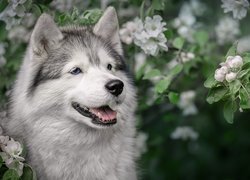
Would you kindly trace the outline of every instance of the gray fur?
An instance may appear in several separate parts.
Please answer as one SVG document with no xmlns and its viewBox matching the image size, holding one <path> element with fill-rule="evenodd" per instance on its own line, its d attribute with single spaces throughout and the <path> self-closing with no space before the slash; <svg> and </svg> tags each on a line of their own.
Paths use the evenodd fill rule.
<svg viewBox="0 0 250 180">
<path fill-rule="evenodd" d="M 28 161 L 36 169 L 39 180 L 132 180 L 136 180 L 135 152 L 134 147 L 135 125 L 134 112 L 136 107 L 135 90 L 131 81 L 127 76 L 121 48 L 118 33 L 118 23 L 114 8 L 108 8 L 94 28 L 74 27 L 58 28 L 49 15 L 42 15 L 38 21 L 32 34 L 30 42 L 13 91 L 10 113 L 11 117 L 9 121 L 5 123 L 5 129 L 8 134 L 24 142 L 28 149 Z M 89 118 L 84 117 L 74 110 L 71 105 L 72 100 L 89 107 L 97 107 L 108 105 L 117 111 L 117 124 L 109 127 L 103 127 L 92 124 Z M 109 94 L 104 87 L 106 83 L 113 79 L 120 79 L 124 84 L 124 90 L 118 98 Z M 82 73 L 76 76 L 69 73 L 70 69 L 77 65 L 82 69 Z M 107 64 L 112 64 L 114 68 L 107 71 Z M 108 33 L 109 29 L 115 37 Z M 104 30 L 102 34 L 100 28 Z"/>
</svg>

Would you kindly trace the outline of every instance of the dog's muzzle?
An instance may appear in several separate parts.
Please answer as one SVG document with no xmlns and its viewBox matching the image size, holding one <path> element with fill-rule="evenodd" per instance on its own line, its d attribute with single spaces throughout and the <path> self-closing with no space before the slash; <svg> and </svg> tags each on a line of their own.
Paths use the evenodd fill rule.
<svg viewBox="0 0 250 180">
<path fill-rule="evenodd" d="M 109 126 L 115 124 L 116 124 L 117 120 L 116 118 L 117 112 L 112 110 L 109 106 L 103 106 L 95 108 L 89 108 L 85 106 L 81 106 L 80 104 L 76 102 L 72 102 L 72 107 L 79 113 L 84 116 L 92 119 L 92 123 L 95 124 L 105 126 Z"/>
</svg>

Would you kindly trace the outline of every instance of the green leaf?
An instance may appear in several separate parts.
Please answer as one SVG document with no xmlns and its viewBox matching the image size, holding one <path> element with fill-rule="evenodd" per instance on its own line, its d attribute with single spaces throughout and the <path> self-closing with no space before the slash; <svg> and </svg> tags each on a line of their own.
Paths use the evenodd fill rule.
<svg viewBox="0 0 250 180">
<path fill-rule="evenodd" d="M 23 175 L 21 177 L 22 180 L 36 180 L 36 176 L 34 171 L 33 170 L 29 165 L 25 164 L 23 170 Z"/>
<path fill-rule="evenodd" d="M 151 70 L 147 73 L 144 75 L 143 79 L 149 79 L 154 77 L 162 75 L 161 74 L 161 72 L 157 69 L 153 69 Z"/>
<path fill-rule="evenodd" d="M 184 44 L 184 39 L 180 37 L 176 37 L 178 38 L 175 38 L 173 42 L 173 46 L 178 49 L 182 49 L 182 48 Z"/>
<path fill-rule="evenodd" d="M 0 22 L 0 42 L 5 40 L 7 37 L 8 33 L 6 29 L 5 28 L 5 23 L 1 21 Z"/>
<path fill-rule="evenodd" d="M 171 103 L 174 104 L 178 104 L 179 100 L 179 94 L 174 92 L 169 92 L 168 97 Z"/>
<path fill-rule="evenodd" d="M 250 109 L 250 101 L 249 92 L 248 92 L 243 88 L 241 88 L 239 92 L 239 94 L 240 104 L 239 104 L 242 109 Z"/>
<path fill-rule="evenodd" d="M 231 101 L 227 101 L 224 106 L 223 111 L 224 117 L 228 123 L 232 124 L 233 123 L 234 115 L 235 110 L 237 106 L 235 101 L 229 100 Z"/>
<path fill-rule="evenodd" d="M 27 1 L 23 4 L 25 8 L 26 9 L 30 9 L 32 5 L 32 0 L 25 0 Z"/>
<path fill-rule="evenodd" d="M 2 180 L 19 180 L 19 176 L 17 172 L 13 169 L 9 169 L 4 173 L 3 178 Z"/>
<path fill-rule="evenodd" d="M 38 5 L 34 4 L 32 4 L 31 10 L 33 14 L 37 15 L 35 16 L 40 16 L 42 14 L 42 10 Z"/>
<path fill-rule="evenodd" d="M 0 12 L 1 12 L 7 7 L 9 2 L 7 1 L 9 0 L 1 0 L 0 5 Z"/>
<path fill-rule="evenodd" d="M 156 84 L 155 88 L 156 92 L 160 93 L 160 94 L 164 92 L 169 86 L 171 82 L 172 79 L 171 79 L 167 77 L 168 78 L 165 78 L 161 80 Z"/>
<path fill-rule="evenodd" d="M 144 19 L 145 5 L 145 0 L 144 0 L 141 5 L 140 8 L 140 19 Z"/>
<path fill-rule="evenodd" d="M 168 73 L 168 77 L 171 77 L 172 78 L 176 75 L 180 73 L 183 69 L 183 65 L 182 64 L 178 64 L 172 68 Z"/>
<path fill-rule="evenodd" d="M 214 79 L 214 75 L 211 75 L 211 77 L 210 75 L 204 83 L 204 86 L 207 88 L 211 88 L 215 86 L 215 85 L 219 83 Z"/>
<path fill-rule="evenodd" d="M 231 46 L 226 55 L 226 57 L 231 56 L 235 56 L 237 53 L 237 47 L 238 43 L 234 43 L 233 46 Z"/>
<path fill-rule="evenodd" d="M 248 54 L 243 57 L 244 62 L 248 62 L 249 64 L 250 60 L 250 54 Z"/>
<path fill-rule="evenodd" d="M 171 39 L 173 36 L 173 31 L 168 29 L 168 30 L 165 31 L 164 34 L 167 39 Z"/>
<path fill-rule="evenodd" d="M 230 83 L 229 84 L 230 93 L 233 95 L 234 95 L 239 91 L 241 86 L 241 82 L 238 80 L 236 80 Z"/>
<path fill-rule="evenodd" d="M 194 34 L 194 38 L 198 44 L 202 47 L 206 44 L 209 38 L 209 36 L 207 32 L 203 31 L 199 31 Z"/>
<path fill-rule="evenodd" d="M 209 104 L 211 104 L 215 102 L 217 102 L 223 98 L 226 94 L 228 91 L 228 89 L 226 87 L 222 86 L 218 87 L 216 87 L 210 90 L 208 95 L 207 99 L 206 99 Z"/>
<path fill-rule="evenodd" d="M 245 63 L 242 67 L 242 70 L 246 70 L 250 69 L 250 62 Z"/>
<path fill-rule="evenodd" d="M 237 77 L 240 78 L 244 77 L 245 75 L 249 75 L 250 73 L 249 74 L 250 70 L 250 69 L 245 69 L 247 70 L 242 70 L 238 73 Z"/>
<path fill-rule="evenodd" d="M 165 0 L 153 0 L 152 5 L 151 5 L 153 10 L 164 10 L 165 6 Z"/>
<path fill-rule="evenodd" d="M 1 168 L 3 164 L 3 160 L 1 156 L 0 157 L 0 168 Z"/>
</svg>

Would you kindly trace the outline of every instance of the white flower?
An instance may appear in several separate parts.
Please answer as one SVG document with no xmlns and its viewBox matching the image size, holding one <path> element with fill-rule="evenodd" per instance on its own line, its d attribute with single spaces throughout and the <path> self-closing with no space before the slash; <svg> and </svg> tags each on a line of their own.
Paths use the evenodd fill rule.
<svg viewBox="0 0 250 180">
<path fill-rule="evenodd" d="M 231 82 L 235 80 L 237 76 L 237 73 L 233 72 L 229 72 L 231 73 L 226 74 L 225 78 L 227 82 Z"/>
<path fill-rule="evenodd" d="M 215 71 L 215 73 L 214 77 L 217 81 L 222 82 L 225 80 L 225 77 L 228 72 L 229 72 L 229 68 L 225 62 L 224 64 L 226 65 L 224 65 L 220 68 Z"/>
<path fill-rule="evenodd" d="M 222 71 L 221 69 L 217 69 L 215 72 L 214 79 L 215 77 L 215 81 L 216 80 L 219 82 L 223 82 L 225 79 L 225 75 Z"/>
<path fill-rule="evenodd" d="M 137 18 L 134 19 L 134 21 L 130 21 L 124 24 L 122 27 L 119 32 L 122 43 L 123 42 L 127 44 L 131 44 L 133 40 L 135 42 L 134 43 L 138 46 L 147 54 L 152 54 L 150 55 L 156 56 L 158 53 L 160 49 L 165 51 L 169 50 L 166 44 L 167 40 L 164 34 L 163 33 L 166 29 L 165 27 L 166 23 L 162 21 L 161 23 L 162 19 L 159 15 L 156 15 L 152 17 L 154 18 L 148 17 L 146 17 L 144 24 L 141 19 Z"/>
<path fill-rule="evenodd" d="M 8 30 L 12 28 L 14 26 L 20 23 L 21 19 L 21 18 L 25 16 L 25 11 L 26 11 L 24 6 L 22 5 L 27 1 L 25 0 L 10 0 L 8 5 L 7 6 L 0 14 L 0 20 L 4 21 L 6 24 L 6 29 Z"/>
<path fill-rule="evenodd" d="M 131 44 L 133 42 L 135 34 L 137 34 L 137 36 L 139 36 L 141 32 L 142 30 L 143 32 L 143 23 L 139 18 L 135 18 L 134 21 L 128 21 L 127 23 L 123 24 L 123 25 L 119 32 L 122 43 L 123 42 L 127 44 Z"/>
<path fill-rule="evenodd" d="M 177 30 L 178 34 L 189 41 L 189 42 L 193 42 L 194 26 L 196 22 L 196 18 L 193 13 L 191 6 L 187 3 L 184 3 L 177 18 L 174 20 L 173 25 Z"/>
<path fill-rule="evenodd" d="M 153 19 L 149 17 L 146 17 L 145 22 L 145 26 L 144 26 L 146 31 L 150 37 L 154 37 L 156 38 L 160 35 L 167 29 L 164 26 L 167 24 L 164 22 L 160 22 L 162 21 L 162 17 L 158 15 L 155 15 L 153 18 Z"/>
<path fill-rule="evenodd" d="M 238 55 L 236 55 L 236 56 L 230 59 L 230 61 L 228 61 L 228 64 L 230 68 L 238 69 L 242 67 L 243 63 L 242 57 Z"/>
<path fill-rule="evenodd" d="M 232 11 L 233 13 L 233 17 L 236 19 L 241 19 L 245 17 L 247 13 L 247 9 L 249 8 L 249 4 L 248 0 L 222 0 L 222 4 L 223 3 L 221 7 L 224 9 L 224 13 L 226 13 Z"/>
<path fill-rule="evenodd" d="M 138 46 L 147 54 L 149 54 L 155 56 L 157 55 L 160 49 L 165 51 L 169 50 L 166 44 L 167 40 L 164 34 L 162 33 L 166 30 L 165 26 L 166 24 L 165 22 L 161 22 L 162 18 L 158 15 L 156 15 L 152 17 L 154 18 L 148 17 L 146 17 L 145 23 L 138 19 L 135 19 L 136 29 L 137 30 L 133 33 L 134 43 Z"/>
<path fill-rule="evenodd" d="M 16 170 L 19 176 L 22 176 L 23 172 L 24 163 L 23 165 L 23 163 L 12 158 L 8 159 L 5 161 L 6 166 L 10 169 L 12 169 Z"/>
<path fill-rule="evenodd" d="M 191 91 L 186 91 L 181 93 L 179 102 L 178 103 L 178 107 L 183 110 L 183 115 L 192 115 L 197 114 L 197 108 L 194 103 L 195 97 L 196 96 L 195 91 L 189 90 Z"/>
<path fill-rule="evenodd" d="M 184 62 L 185 63 L 195 58 L 195 55 L 193 53 L 189 52 L 185 53 L 187 52 L 181 52 L 180 55 L 180 57 L 183 63 Z"/>
<path fill-rule="evenodd" d="M 173 133 L 172 131 L 171 138 L 173 139 L 177 139 L 188 140 L 188 139 L 192 140 L 196 140 L 198 137 L 199 136 L 197 132 L 192 129 L 191 127 L 187 126 L 183 126 L 181 127 L 177 127 L 174 131 Z"/>
<path fill-rule="evenodd" d="M 9 169 L 13 169 L 17 171 L 18 175 L 21 176 L 23 172 L 23 168 L 24 164 L 20 161 L 22 161 L 26 160 L 24 158 L 20 156 L 22 152 L 23 149 L 20 143 L 11 138 L 8 137 L 10 136 L 0 136 L 0 147 L 2 151 L 0 154 L 1 157 L 5 163 L 5 164 Z"/>
<path fill-rule="evenodd" d="M 7 153 L 12 157 L 18 160 L 19 161 L 24 161 L 24 158 L 20 156 L 21 154 L 23 149 L 20 143 L 11 138 L 7 143 L 6 145 L 2 147 L 2 150 Z"/>
<path fill-rule="evenodd" d="M 219 82 L 223 82 L 226 79 L 227 82 L 231 82 L 235 80 L 237 77 L 237 71 L 239 71 L 243 65 L 243 60 L 241 56 L 238 55 L 234 56 L 229 56 L 227 57 L 225 62 L 221 63 L 220 62 L 221 68 L 217 69 L 215 72 L 214 78 Z"/>
<path fill-rule="evenodd" d="M 128 21 L 130 22 L 125 23 L 122 27 L 119 32 L 122 43 L 123 42 L 127 44 L 131 44 L 133 41 L 133 34 L 137 29 L 138 28 L 137 24 L 133 21 Z"/>
<path fill-rule="evenodd" d="M 0 139 L 0 147 L 5 146 L 9 140 L 9 136 L 2 136 L 1 134 Z M 1 130 L 2 132 L 2 127 Z"/>
<path fill-rule="evenodd" d="M 221 73 L 225 74 L 224 75 L 228 73 L 229 72 L 229 68 L 226 66 L 222 66 L 220 69 Z"/>
<path fill-rule="evenodd" d="M 250 36 L 246 36 L 241 38 L 240 37 L 237 48 L 237 52 L 241 53 L 248 52 L 250 51 Z"/>
<path fill-rule="evenodd" d="M 230 43 L 234 41 L 236 37 L 236 36 L 240 34 L 239 23 L 239 22 L 229 17 L 225 17 L 221 19 L 220 20 L 218 24 L 215 28 L 215 31 L 218 43 L 221 45 L 225 44 L 226 43 Z"/>
<path fill-rule="evenodd" d="M 136 148 L 135 146 L 136 150 L 136 157 L 140 157 L 141 155 L 147 151 L 147 146 L 146 142 L 148 138 L 148 135 L 146 133 L 140 132 L 139 132 L 136 138 L 135 142 L 136 142 L 135 144 Z"/>
</svg>

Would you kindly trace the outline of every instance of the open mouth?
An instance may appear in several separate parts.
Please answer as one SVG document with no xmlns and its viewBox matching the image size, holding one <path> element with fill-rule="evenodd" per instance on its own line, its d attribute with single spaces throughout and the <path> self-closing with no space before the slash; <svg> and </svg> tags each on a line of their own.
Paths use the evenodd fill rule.
<svg viewBox="0 0 250 180">
<path fill-rule="evenodd" d="M 92 123 L 99 125 L 107 126 L 115 124 L 117 122 L 116 117 L 117 112 L 112 110 L 109 106 L 103 106 L 96 108 L 89 108 L 85 106 L 81 106 L 80 104 L 76 102 L 72 102 L 72 107 L 82 115 L 84 116 L 92 119 Z"/>
</svg>

